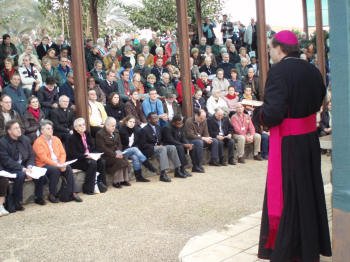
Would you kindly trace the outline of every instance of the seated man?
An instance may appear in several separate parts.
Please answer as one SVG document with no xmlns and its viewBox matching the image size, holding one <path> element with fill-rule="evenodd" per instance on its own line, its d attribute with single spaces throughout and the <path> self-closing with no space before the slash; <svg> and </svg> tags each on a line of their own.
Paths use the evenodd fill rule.
<svg viewBox="0 0 350 262">
<path fill-rule="evenodd" d="M 94 63 L 94 68 L 90 71 L 90 75 L 94 78 L 97 84 L 98 84 L 106 79 L 106 73 L 103 69 L 103 62 L 100 60 L 96 60 Z"/>
<path fill-rule="evenodd" d="M 235 144 L 232 138 L 233 128 L 229 118 L 223 114 L 226 114 L 222 108 L 216 108 L 213 116 L 208 118 L 207 122 L 208 126 L 208 130 L 211 137 L 218 139 L 219 157 L 220 164 L 224 166 L 227 165 L 224 159 L 224 146 L 228 147 L 228 163 L 231 165 L 235 165 L 234 156 L 234 148 Z"/>
<path fill-rule="evenodd" d="M 175 177 L 185 178 L 187 176 L 181 172 L 181 163 L 178 156 L 176 148 L 174 145 L 163 145 L 162 135 L 160 126 L 158 124 L 158 115 L 154 112 L 152 112 L 147 115 L 148 124 L 140 131 L 142 135 L 139 136 L 139 147 L 144 155 L 148 158 L 154 155 L 158 158 L 160 165 L 160 181 L 167 182 L 171 182 L 171 179 L 167 176 L 166 171 L 169 167 L 169 159 L 173 162 L 175 169 Z"/>
<path fill-rule="evenodd" d="M 252 94 L 255 98 L 255 100 L 259 100 L 260 98 L 259 91 L 259 82 L 258 77 L 255 76 L 255 73 L 253 68 L 248 68 L 246 78 L 245 76 L 244 81 L 245 87 L 250 87 L 251 89 Z"/>
<path fill-rule="evenodd" d="M 118 80 L 117 83 L 118 90 L 117 91 L 119 94 L 123 102 L 127 102 L 133 90 L 135 89 L 132 83 L 129 78 L 130 76 L 130 72 L 127 70 L 125 70 L 121 72 L 121 79 Z"/>
<path fill-rule="evenodd" d="M 171 81 L 170 76 L 170 74 L 166 72 L 164 72 L 161 77 L 161 80 L 156 84 L 156 88 L 157 92 L 161 98 L 165 98 L 166 94 L 170 93 L 173 94 L 177 95 L 177 92 L 175 87 Z"/>
<path fill-rule="evenodd" d="M 167 124 L 168 120 L 168 116 L 164 111 L 163 105 L 160 99 L 158 99 L 158 95 L 156 89 L 155 91 L 154 89 L 149 91 L 149 98 L 146 98 L 142 103 L 142 107 L 144 114 L 144 115 L 148 116 L 151 112 L 155 112 L 158 116 L 160 120 L 160 126 L 164 126 Z"/>
<path fill-rule="evenodd" d="M 181 172 L 187 176 L 193 176 L 185 170 L 185 167 L 188 163 L 186 157 L 186 150 L 192 150 L 193 148 L 193 144 L 190 144 L 188 140 L 186 139 L 185 134 L 183 128 L 183 123 L 182 116 L 180 115 L 175 115 L 172 119 L 169 126 L 165 126 L 162 130 L 162 135 L 164 143 L 164 144 L 169 145 L 173 145 L 176 147 L 177 151 L 181 164 Z"/>
<path fill-rule="evenodd" d="M 21 128 L 19 122 L 15 120 L 11 120 L 6 123 L 5 127 L 6 135 L 0 139 L 0 162 L 4 170 L 10 173 L 16 173 L 16 179 L 10 179 L 14 182 L 12 195 L 15 205 L 15 210 L 7 210 L 10 212 L 21 211 L 25 210 L 21 203 L 23 200 L 23 186 L 26 175 L 32 171 L 32 167 L 34 163 L 35 158 L 30 141 L 26 136 L 22 135 Z M 35 184 L 35 203 L 42 205 L 46 204 L 43 198 L 43 187 L 45 180 L 43 176 L 42 178 L 34 180 Z"/>
<path fill-rule="evenodd" d="M 130 99 L 125 105 L 125 113 L 128 117 L 128 115 L 132 115 L 135 118 L 136 124 L 138 127 L 142 124 L 148 123 L 145 117 L 143 112 L 142 107 L 140 100 L 139 94 L 137 90 L 133 90 Z"/>
<path fill-rule="evenodd" d="M 244 155 L 245 143 L 254 143 L 254 159 L 260 161 L 263 159 L 260 155 L 260 150 L 261 138 L 260 134 L 256 133 L 254 126 L 250 117 L 246 114 L 244 114 L 244 106 L 239 102 L 236 108 L 236 113 L 231 118 L 231 122 L 234 129 L 234 134 L 233 136 L 237 143 L 238 157 L 238 163 L 245 163 Z"/>
<path fill-rule="evenodd" d="M 50 116 L 51 110 L 58 107 L 58 97 L 59 99 L 58 91 L 56 85 L 55 79 L 53 77 L 49 76 L 45 81 L 45 85 L 41 87 L 37 94 L 40 104 L 41 108 L 43 111 L 47 119 Z"/>
<path fill-rule="evenodd" d="M 82 200 L 74 190 L 75 184 L 72 169 L 69 165 L 65 165 L 66 159 L 66 153 L 62 144 L 58 137 L 53 136 L 53 123 L 48 120 L 43 120 L 41 123 L 41 136 L 36 139 L 33 145 L 33 149 L 36 155 L 36 159 L 35 161 L 37 166 L 46 168 L 47 170 L 46 175 L 49 180 L 49 201 L 53 203 L 57 203 L 60 201 L 57 197 L 57 186 L 60 176 L 64 177 L 66 181 L 68 189 L 71 195 L 70 199 L 78 202 L 82 202 Z"/>
<path fill-rule="evenodd" d="M 106 79 L 104 80 L 99 82 L 100 87 L 104 93 L 107 98 L 112 92 L 117 92 L 118 89 L 117 84 L 115 81 L 116 77 L 116 73 L 114 71 L 110 70 L 108 71 L 107 72 Z"/>
<path fill-rule="evenodd" d="M 185 131 L 186 137 L 193 146 L 193 150 L 190 151 L 193 166 L 192 168 L 192 172 L 204 173 L 204 168 L 202 167 L 203 157 L 203 151 L 204 145 L 210 145 L 211 157 L 209 164 L 215 166 L 220 166 L 219 162 L 218 153 L 218 139 L 210 137 L 207 124 L 206 117 L 206 112 L 202 109 L 194 111 L 194 116 L 187 119 L 185 123 Z"/>
<path fill-rule="evenodd" d="M 12 108 L 19 113 L 20 116 L 23 116 L 27 109 L 27 104 L 28 100 L 27 97 L 26 92 L 22 86 L 21 83 L 20 75 L 19 74 L 15 72 L 10 79 L 10 84 L 3 89 L 2 93 L 3 95 L 5 94 L 11 97 L 12 103 Z"/>
<path fill-rule="evenodd" d="M 0 137 L 6 135 L 5 126 L 7 122 L 11 120 L 15 120 L 19 122 L 22 129 L 22 133 L 24 134 L 23 124 L 20 115 L 13 109 L 12 108 L 12 100 L 10 96 L 6 95 L 2 95 L 0 98 Z"/>
<path fill-rule="evenodd" d="M 66 95 L 69 99 L 70 103 L 69 106 L 73 109 L 75 109 L 75 99 L 73 85 L 74 87 L 74 77 L 72 72 L 70 72 L 67 77 L 67 81 L 59 88 L 59 96 Z"/>
<path fill-rule="evenodd" d="M 91 133 L 92 137 L 95 137 L 97 132 L 101 129 L 102 129 L 107 118 L 107 114 L 104 107 L 101 103 L 97 101 L 97 94 L 95 90 L 91 89 L 92 90 L 88 90 L 88 96 L 89 114 L 89 118 Z"/>
<path fill-rule="evenodd" d="M 181 116 L 182 115 L 181 111 L 181 107 L 176 101 L 176 94 L 168 93 L 165 96 L 165 102 L 164 100 L 163 104 L 164 114 L 165 112 L 168 116 L 168 120 L 170 121 L 172 120 L 174 116 L 179 115 Z"/>
<path fill-rule="evenodd" d="M 70 160 L 77 159 L 76 163 L 72 163 L 72 168 L 83 170 L 86 174 L 85 179 L 83 186 L 83 193 L 90 195 L 101 192 L 103 193 L 107 191 L 106 181 L 105 174 L 105 161 L 101 158 L 96 161 L 89 154 L 95 152 L 95 144 L 90 134 L 86 130 L 86 126 L 84 118 L 77 118 L 74 122 L 73 126 L 74 126 L 73 134 L 69 136 L 68 140 L 67 155 L 67 159 Z M 95 191 L 95 183 L 98 186 Z"/>
<path fill-rule="evenodd" d="M 54 108 L 51 113 L 50 118 L 54 125 L 54 135 L 60 138 L 63 143 L 66 144 L 67 139 L 69 135 L 73 133 L 73 122 L 75 117 L 74 115 L 74 111 L 70 108 L 69 107 L 69 97 L 65 95 L 63 95 L 59 97 L 58 108 Z"/>
</svg>

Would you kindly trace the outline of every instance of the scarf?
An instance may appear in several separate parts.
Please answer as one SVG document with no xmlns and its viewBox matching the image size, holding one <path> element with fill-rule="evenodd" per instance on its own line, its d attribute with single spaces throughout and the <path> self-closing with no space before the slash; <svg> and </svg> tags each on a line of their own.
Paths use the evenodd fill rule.
<svg viewBox="0 0 350 262">
<path fill-rule="evenodd" d="M 36 109 L 32 108 L 33 107 L 28 107 L 28 112 L 32 114 L 36 121 L 39 121 L 40 112 L 40 108 Z"/>
<path fill-rule="evenodd" d="M 235 99 L 237 97 L 235 93 L 234 95 L 227 94 L 226 97 L 230 100 Z"/>
</svg>

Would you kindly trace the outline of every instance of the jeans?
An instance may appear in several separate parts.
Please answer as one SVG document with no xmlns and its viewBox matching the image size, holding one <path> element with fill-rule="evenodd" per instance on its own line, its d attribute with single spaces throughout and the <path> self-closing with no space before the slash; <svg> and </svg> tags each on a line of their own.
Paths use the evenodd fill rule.
<svg viewBox="0 0 350 262">
<path fill-rule="evenodd" d="M 15 201 L 18 202 L 18 203 L 23 201 L 23 186 L 25 179 L 26 175 L 24 172 L 20 171 L 16 173 L 16 178 L 9 180 L 13 181 L 13 190 L 12 194 Z"/>
<path fill-rule="evenodd" d="M 269 135 L 265 133 L 262 133 L 261 136 L 261 156 L 265 159 L 269 158 L 268 157 L 269 147 Z"/>
<path fill-rule="evenodd" d="M 141 169 L 141 166 L 143 162 L 147 159 L 144 155 L 139 149 L 135 147 L 130 147 L 132 148 L 127 148 L 127 149 L 123 151 L 123 155 L 127 158 L 131 159 L 134 171 L 137 171 Z"/>
</svg>

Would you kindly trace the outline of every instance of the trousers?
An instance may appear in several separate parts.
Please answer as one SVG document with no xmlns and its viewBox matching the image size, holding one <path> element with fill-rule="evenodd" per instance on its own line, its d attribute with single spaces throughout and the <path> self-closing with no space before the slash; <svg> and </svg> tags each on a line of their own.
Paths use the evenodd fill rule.
<svg viewBox="0 0 350 262">
<path fill-rule="evenodd" d="M 132 160 L 132 163 L 134 171 L 136 171 L 140 170 L 143 162 L 147 159 L 143 153 L 136 147 L 132 147 L 128 148 L 123 151 L 123 155 L 127 158 Z"/>
<path fill-rule="evenodd" d="M 244 152 L 246 141 L 246 139 L 244 135 L 233 134 L 234 139 L 237 141 L 237 149 L 238 157 L 242 157 L 244 156 Z M 260 134 L 256 133 L 255 133 L 253 138 L 254 148 L 254 156 L 258 155 L 258 154 L 260 151 L 261 142 L 261 138 Z"/>
<path fill-rule="evenodd" d="M 173 145 L 164 145 L 160 146 L 155 146 L 154 148 L 154 152 L 156 156 L 160 163 L 160 171 L 165 171 L 163 170 L 169 169 L 169 158 L 173 163 L 175 168 L 177 168 L 181 166 L 181 162 L 180 162 L 178 154 L 175 146 Z"/>
</svg>

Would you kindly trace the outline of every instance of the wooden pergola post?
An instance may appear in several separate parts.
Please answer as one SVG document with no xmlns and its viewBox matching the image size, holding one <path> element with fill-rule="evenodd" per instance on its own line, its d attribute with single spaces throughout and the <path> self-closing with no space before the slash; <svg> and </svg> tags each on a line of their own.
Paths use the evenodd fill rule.
<svg viewBox="0 0 350 262">
<path fill-rule="evenodd" d="M 264 88 L 267 77 L 267 74 L 269 66 L 268 60 L 267 49 L 266 23 L 265 8 L 265 0 L 256 0 L 257 24 L 257 46 L 258 50 L 259 70 L 259 83 L 260 89 L 259 91 L 261 95 L 260 94 L 260 99 L 263 99 L 264 93 Z"/>
<path fill-rule="evenodd" d="M 202 15 L 201 4 L 201 0 L 195 0 L 195 10 L 196 20 L 198 36 L 198 37 L 199 42 L 202 36 L 203 36 L 202 23 Z"/>
<path fill-rule="evenodd" d="M 191 82 L 191 74 L 189 56 L 189 36 L 187 20 L 188 13 L 187 10 L 187 0 L 176 0 L 177 10 L 177 27 L 179 37 L 178 41 L 180 50 L 180 60 L 181 74 L 182 90 L 183 98 L 182 107 L 183 115 L 187 117 L 191 117 L 193 112 L 192 105 Z"/>
<path fill-rule="evenodd" d="M 308 40 L 309 38 L 308 25 L 307 6 L 306 0 L 302 0 L 302 4 L 303 18 L 303 28 L 304 34 L 305 32 Z"/>
<path fill-rule="evenodd" d="M 90 12 L 91 22 L 92 36 L 95 44 L 99 36 L 98 23 L 97 5 L 98 0 L 90 0 L 90 5 L 89 10 Z"/>
<path fill-rule="evenodd" d="M 87 123 L 87 127 L 89 127 L 88 109 L 87 96 L 87 91 L 86 70 L 84 48 L 83 38 L 82 19 L 82 0 L 69 0 L 70 29 L 72 38 L 72 61 L 74 73 L 74 89 L 76 112 L 77 117 L 83 117 Z"/>
<path fill-rule="evenodd" d="M 317 57 L 317 62 L 318 68 L 320 71 L 323 77 L 325 83 L 326 78 L 325 57 L 325 49 L 324 34 L 323 30 L 322 11 L 322 5 L 321 0 L 314 0 L 315 7 L 316 27 L 316 37 Z"/>
</svg>

